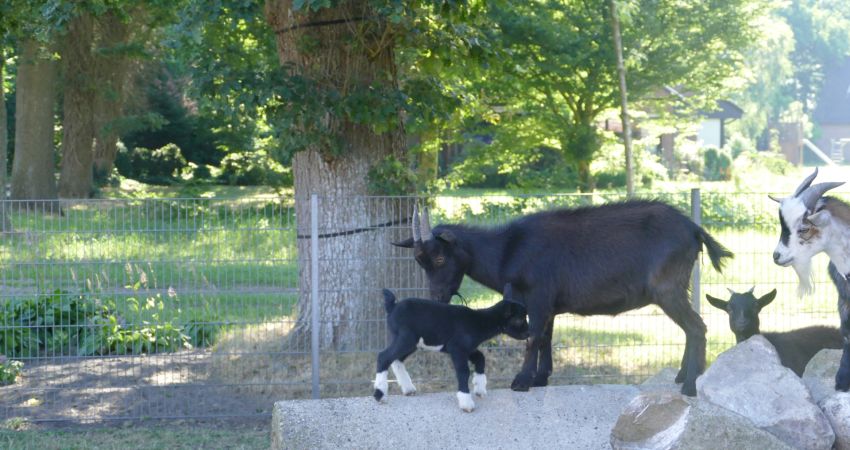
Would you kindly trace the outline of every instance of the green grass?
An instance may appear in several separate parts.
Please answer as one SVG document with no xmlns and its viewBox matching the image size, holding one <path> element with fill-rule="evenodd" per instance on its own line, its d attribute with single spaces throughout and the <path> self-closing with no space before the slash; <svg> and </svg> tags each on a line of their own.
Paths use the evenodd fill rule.
<svg viewBox="0 0 850 450">
<path fill-rule="evenodd" d="M 198 425 L 161 426 L 106 427 L 64 430 L 31 429 L 18 431 L 0 430 L 0 448 L 28 450 L 65 450 L 76 449 L 101 450 L 148 449 L 153 450 L 170 449 L 265 449 L 269 447 L 270 440 L 268 428 L 261 426 L 233 425 L 217 426 L 204 424 Z"/>
</svg>

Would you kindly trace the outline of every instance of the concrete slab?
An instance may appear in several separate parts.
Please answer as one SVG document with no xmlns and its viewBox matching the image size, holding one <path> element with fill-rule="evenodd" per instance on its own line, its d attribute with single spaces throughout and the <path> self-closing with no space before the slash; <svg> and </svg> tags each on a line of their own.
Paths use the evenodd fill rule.
<svg viewBox="0 0 850 450">
<path fill-rule="evenodd" d="M 272 449 L 328 448 L 339 449 L 394 448 L 421 449 L 510 449 L 545 448 L 584 449 L 610 449 L 610 432 L 624 406 L 641 391 L 636 386 L 616 385 L 574 385 L 534 388 L 525 394 L 504 389 L 490 391 L 487 397 L 476 400 L 476 411 L 464 414 L 458 407 L 455 392 L 425 394 L 409 397 L 390 395 L 386 404 L 378 404 L 372 397 L 283 401 L 275 403 L 272 421 Z"/>
</svg>

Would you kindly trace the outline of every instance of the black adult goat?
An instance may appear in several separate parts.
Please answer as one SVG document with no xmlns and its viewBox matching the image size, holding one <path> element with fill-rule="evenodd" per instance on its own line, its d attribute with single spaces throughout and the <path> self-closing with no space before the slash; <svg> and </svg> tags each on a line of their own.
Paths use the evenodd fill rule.
<svg viewBox="0 0 850 450">
<path fill-rule="evenodd" d="M 838 328 L 823 326 L 812 326 L 781 332 L 761 332 L 759 314 L 762 309 L 773 301 L 777 293 L 775 289 L 759 298 L 755 297 L 752 289 L 744 293 L 737 293 L 730 290 L 730 297 L 728 301 L 706 294 L 707 299 L 711 305 L 726 312 L 729 316 L 730 328 L 735 335 L 737 344 L 757 334 L 762 334 L 775 348 L 782 364 L 795 372 L 798 376 L 802 376 L 808 363 L 815 354 L 824 348 L 835 349 L 841 349 L 843 342 L 842 336 Z"/>
<path fill-rule="evenodd" d="M 692 396 L 696 393 L 695 381 L 705 366 L 706 326 L 688 302 L 688 289 L 691 272 L 698 253 L 704 244 L 715 268 L 720 271 L 723 258 L 733 255 L 701 228 L 673 207 L 662 202 L 641 200 L 588 207 L 547 211 L 526 216 L 500 227 L 483 228 L 460 225 L 440 225 L 431 230 L 426 210 L 421 217 L 414 208 L 413 237 L 394 245 L 414 249 L 415 258 L 428 276 L 432 299 L 447 303 L 457 291 L 465 274 L 491 289 L 499 290 L 508 282 L 514 286 L 514 299 L 524 303 L 528 309 L 530 334 L 521 371 L 512 382 L 512 389 L 520 391 L 547 384 L 552 370 L 551 341 L 555 315 L 568 312 L 583 315 L 609 314 L 613 315 L 655 303 L 686 333 L 686 346 L 677 382 L 683 382 L 682 393 Z"/>
</svg>

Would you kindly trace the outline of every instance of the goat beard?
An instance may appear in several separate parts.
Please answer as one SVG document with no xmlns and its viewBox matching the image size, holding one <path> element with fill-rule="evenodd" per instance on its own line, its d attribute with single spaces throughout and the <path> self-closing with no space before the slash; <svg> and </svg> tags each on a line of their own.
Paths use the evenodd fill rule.
<svg viewBox="0 0 850 450">
<path fill-rule="evenodd" d="M 799 281 L 797 292 L 798 296 L 801 298 L 811 294 L 814 292 L 814 287 L 811 269 L 811 260 L 807 260 L 800 262 L 796 262 L 793 264 L 793 268 L 797 274 Z"/>
</svg>

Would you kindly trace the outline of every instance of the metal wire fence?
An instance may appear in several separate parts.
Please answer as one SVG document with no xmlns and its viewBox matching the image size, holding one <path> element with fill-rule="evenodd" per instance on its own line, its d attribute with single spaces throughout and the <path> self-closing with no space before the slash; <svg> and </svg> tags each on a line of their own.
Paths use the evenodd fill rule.
<svg viewBox="0 0 850 450">
<path fill-rule="evenodd" d="M 370 394 L 376 354 L 387 343 L 380 288 L 391 288 L 401 297 L 426 296 L 426 283 L 409 250 L 391 246 L 389 242 L 410 236 L 408 223 L 415 199 L 406 197 L 306 198 L 277 197 L 228 199 L 150 199 L 4 202 L 1 209 L 0 264 L 0 381 L 11 382 L 12 360 L 24 363 L 16 382 L 0 387 L 0 419 L 20 418 L 35 421 L 88 421 L 158 418 L 267 417 L 275 400 Z M 653 195 L 690 213 L 695 206 L 706 229 L 737 255 L 720 275 L 702 256 L 694 305 L 708 324 L 709 360 L 734 343 L 725 312 L 712 309 L 702 295 L 728 296 L 727 288 L 742 292 L 755 286 L 757 296 L 777 287 L 780 295 L 761 315 L 762 330 L 779 331 L 812 324 L 837 325 L 836 295 L 827 278 L 825 257 L 816 258 L 814 295 L 798 300 L 794 271 L 773 265 L 771 255 L 778 236 L 776 206 L 763 194 L 685 192 Z M 553 339 L 555 368 L 550 383 L 637 383 L 666 366 L 678 366 L 684 347 L 684 333 L 656 307 L 648 307 L 614 317 L 559 315 Z M 541 209 L 596 204 L 623 199 L 621 195 L 440 196 L 432 199 L 432 222 L 458 222 L 488 226 Z M 523 344 L 501 336 L 484 345 L 491 386 L 507 386 L 520 366 Z M 454 384 L 452 365 L 441 355 L 419 353 L 410 358 L 408 367 L 420 391 L 443 390 Z M 460 292 L 472 308 L 491 305 L 500 295 L 466 279 Z"/>
</svg>

